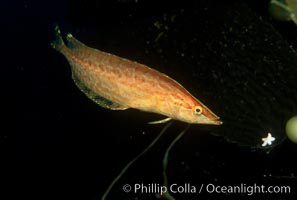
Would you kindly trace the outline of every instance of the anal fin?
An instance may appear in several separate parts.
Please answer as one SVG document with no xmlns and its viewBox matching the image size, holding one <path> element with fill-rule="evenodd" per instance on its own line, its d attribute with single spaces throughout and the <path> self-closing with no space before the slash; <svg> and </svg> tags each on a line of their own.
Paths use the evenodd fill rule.
<svg viewBox="0 0 297 200">
<path fill-rule="evenodd" d="M 124 110 L 129 108 L 127 107 L 125 107 L 117 103 L 103 97 L 98 94 L 97 94 L 90 89 L 86 86 L 76 77 L 74 73 L 72 73 L 72 77 L 75 83 L 80 90 L 89 98 L 102 107 L 107 108 L 105 109 L 116 110 Z"/>
</svg>

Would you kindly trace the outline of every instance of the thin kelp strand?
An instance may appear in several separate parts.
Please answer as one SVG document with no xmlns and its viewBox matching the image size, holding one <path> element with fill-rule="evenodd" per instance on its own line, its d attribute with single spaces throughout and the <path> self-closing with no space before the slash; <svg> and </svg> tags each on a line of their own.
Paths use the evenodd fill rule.
<svg viewBox="0 0 297 200">
<path fill-rule="evenodd" d="M 113 187 L 123 175 L 129 168 L 129 167 L 135 162 L 142 156 L 150 149 L 153 147 L 160 138 L 172 124 L 174 122 L 170 122 L 163 128 L 159 134 L 144 150 L 133 159 L 124 167 L 120 173 L 112 182 L 109 186 L 106 191 L 102 197 L 102 200 L 105 200 L 107 196 L 110 192 Z"/>
<path fill-rule="evenodd" d="M 169 153 L 170 151 L 177 141 L 179 141 L 179 140 L 186 132 L 189 129 L 190 125 L 189 123 L 186 128 L 176 137 L 168 147 L 166 150 L 165 155 L 164 153 L 163 163 L 162 161 L 163 165 L 163 176 L 165 171 L 165 175 L 167 178 L 166 173 L 166 172 L 168 164 Z M 164 179 L 165 184 L 167 185 L 167 179 L 168 178 Z"/>
<path fill-rule="evenodd" d="M 185 129 L 182 130 L 179 134 L 171 143 L 166 150 L 166 152 L 165 152 L 162 164 L 163 164 L 163 171 L 164 187 L 165 185 L 167 189 L 168 187 L 168 183 L 167 170 L 168 164 L 169 154 L 174 145 L 179 141 L 182 136 L 186 133 L 190 126 L 190 124 L 188 124 Z M 163 196 L 158 196 L 157 194 L 157 197 L 161 197 L 166 199 L 169 200 L 175 200 L 175 198 L 171 196 L 171 195 L 168 191 L 165 193 L 161 195 Z"/>
</svg>

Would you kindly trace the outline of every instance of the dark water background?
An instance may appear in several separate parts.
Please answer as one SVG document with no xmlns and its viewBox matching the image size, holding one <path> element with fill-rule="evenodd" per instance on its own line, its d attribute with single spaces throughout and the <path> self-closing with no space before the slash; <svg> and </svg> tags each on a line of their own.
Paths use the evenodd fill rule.
<svg viewBox="0 0 297 200">
<path fill-rule="evenodd" d="M 169 162 L 168 175 L 170 183 L 199 185 L 211 183 L 221 185 L 239 184 L 290 185 L 292 194 L 271 194 L 252 196 L 257 198 L 286 199 L 296 199 L 297 167 L 296 158 L 297 146 L 286 139 L 284 131 L 285 122 L 297 113 L 297 66 L 296 52 L 292 49 L 297 49 L 297 27 L 291 22 L 277 22 L 271 19 L 267 10 L 268 1 L 221 1 L 207 0 L 180 2 L 164 1 L 134 1 L 130 0 L 98 1 L 31 1 L 1 1 L 1 71 L 2 129 L 0 134 L 1 172 L 1 181 L 5 184 L 0 189 L 4 199 L 99 199 L 109 184 L 124 166 L 129 161 L 147 146 L 158 134 L 164 125 L 148 125 L 147 121 L 160 120 L 160 116 L 135 110 L 119 111 L 111 111 L 99 107 L 78 90 L 71 79 L 70 67 L 65 58 L 51 48 L 50 43 L 54 38 L 53 31 L 55 24 L 59 24 L 63 33 L 71 32 L 75 37 L 90 46 L 148 65 L 165 73 L 182 83 L 191 93 L 204 103 L 223 119 L 225 125 L 218 127 L 192 125 L 187 133 L 175 146 L 172 150 Z M 187 124 L 175 122 L 152 150 L 133 165 L 111 192 L 110 199 L 155 199 L 154 195 L 126 193 L 122 192 L 122 184 L 146 183 L 163 183 L 161 162 L 165 151 L 170 143 Z M 224 199 L 229 198 L 252 199 L 245 194 L 241 195 L 205 194 L 188 194 L 176 195 L 177 199 L 185 200 L 211 198 Z M 265 136 L 270 131 L 277 139 L 270 149 L 260 149 L 261 139 Z"/>
</svg>

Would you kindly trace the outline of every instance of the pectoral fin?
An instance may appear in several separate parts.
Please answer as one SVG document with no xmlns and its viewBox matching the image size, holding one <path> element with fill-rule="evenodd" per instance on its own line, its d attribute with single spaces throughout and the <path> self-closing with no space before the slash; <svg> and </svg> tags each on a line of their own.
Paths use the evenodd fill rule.
<svg viewBox="0 0 297 200">
<path fill-rule="evenodd" d="M 170 118 L 166 118 L 161 120 L 156 121 L 148 122 L 148 124 L 156 124 L 165 123 L 173 119 Z"/>
</svg>

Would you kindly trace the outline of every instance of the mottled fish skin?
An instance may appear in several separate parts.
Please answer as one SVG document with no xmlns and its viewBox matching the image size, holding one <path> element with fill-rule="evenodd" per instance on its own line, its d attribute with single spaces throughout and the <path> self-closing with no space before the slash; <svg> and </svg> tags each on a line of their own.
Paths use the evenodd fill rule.
<svg viewBox="0 0 297 200">
<path fill-rule="evenodd" d="M 121 110 L 129 108 L 134 108 L 139 110 L 161 114 L 171 118 L 189 123 L 206 124 L 213 124 L 218 125 L 222 124 L 218 117 L 208 108 L 190 94 L 187 90 L 174 80 L 164 74 L 146 66 L 99 50 L 88 47 L 74 38 L 71 34 L 67 34 L 67 45 L 65 45 L 61 36 L 60 30 L 56 27 L 57 40 L 51 44 L 56 50 L 60 52 L 66 57 L 70 64 L 72 69 L 72 75 L 74 80 L 81 90 L 94 100 L 94 95 L 98 95 L 115 104 L 109 106 L 105 105 L 102 106 L 110 109 Z"/>
</svg>

